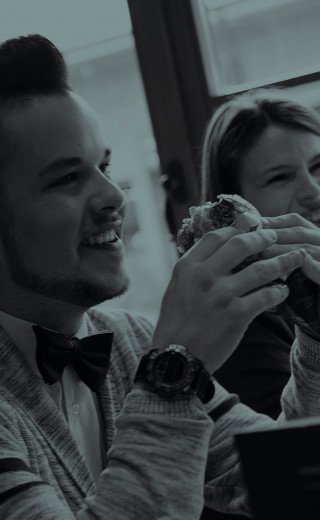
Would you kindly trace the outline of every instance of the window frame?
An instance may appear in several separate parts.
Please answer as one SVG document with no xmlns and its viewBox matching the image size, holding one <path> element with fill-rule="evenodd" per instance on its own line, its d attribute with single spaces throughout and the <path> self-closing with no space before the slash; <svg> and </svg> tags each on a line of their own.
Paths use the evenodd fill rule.
<svg viewBox="0 0 320 520">
<path fill-rule="evenodd" d="M 214 96 L 210 95 L 191 0 L 128 0 L 137 52 L 159 156 L 161 168 L 160 176 L 167 194 L 166 216 L 173 238 L 183 219 L 188 215 L 188 208 L 199 202 L 200 192 L 200 170 L 201 150 L 205 129 L 212 113 L 223 103 L 235 95 L 248 90 L 237 90 L 233 93 Z M 285 87 L 300 86 L 320 80 L 320 70 L 311 73 L 260 86 L 281 86 Z"/>
</svg>

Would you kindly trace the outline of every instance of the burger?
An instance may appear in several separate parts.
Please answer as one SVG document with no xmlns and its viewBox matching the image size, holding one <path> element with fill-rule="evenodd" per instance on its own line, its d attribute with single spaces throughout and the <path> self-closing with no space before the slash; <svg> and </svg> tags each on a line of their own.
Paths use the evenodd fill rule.
<svg viewBox="0 0 320 520">
<path fill-rule="evenodd" d="M 238 195 L 221 194 L 217 196 L 218 202 L 208 202 L 199 206 L 192 206 L 189 210 L 190 217 L 183 220 L 182 225 L 177 234 L 177 246 L 179 253 L 184 254 L 207 232 L 224 227 L 231 226 L 246 232 L 262 229 L 261 216 L 257 209 L 250 203 Z M 259 259 L 260 255 L 252 255 L 240 264 L 236 270 L 239 270 Z"/>
<path fill-rule="evenodd" d="M 177 234 L 177 246 L 179 253 L 184 254 L 207 232 L 224 227 L 231 226 L 246 232 L 262 229 L 261 216 L 257 209 L 247 201 L 238 195 L 221 194 L 217 198 L 217 202 L 208 202 L 199 206 L 192 206 L 189 210 L 190 217 L 183 220 L 182 225 Z M 286 301 L 279 305 L 270 309 L 269 312 L 284 315 L 297 325 L 309 335 L 320 341 L 320 323 L 317 310 L 318 286 L 308 279 L 300 269 L 296 269 L 284 280 L 278 279 L 267 285 L 282 283 L 287 283 L 290 292 Z M 264 258 L 263 253 L 250 256 L 238 265 L 232 272 L 238 272 L 254 262 Z"/>
</svg>

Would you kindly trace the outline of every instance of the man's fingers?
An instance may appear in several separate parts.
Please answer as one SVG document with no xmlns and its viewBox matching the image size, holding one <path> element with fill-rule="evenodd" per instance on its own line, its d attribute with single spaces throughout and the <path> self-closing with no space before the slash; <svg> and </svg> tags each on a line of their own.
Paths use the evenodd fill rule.
<svg viewBox="0 0 320 520">
<path fill-rule="evenodd" d="M 196 262 L 200 262 L 205 260 L 210 257 L 222 246 L 232 237 L 237 235 L 242 234 L 242 232 L 232 227 L 224 227 L 207 233 L 200 238 L 183 256 L 182 258 L 188 258 Z"/>
<path fill-rule="evenodd" d="M 260 255 L 262 259 L 266 259 L 273 258 L 282 254 L 284 254 L 301 248 L 301 244 L 280 245 L 279 246 L 277 243 L 272 245 L 264 251 Z"/>
<path fill-rule="evenodd" d="M 252 320 L 260 314 L 273 307 L 277 306 L 287 298 L 289 294 L 289 290 L 287 286 L 279 284 L 271 286 L 267 287 L 264 287 L 254 292 L 239 299 L 242 311 L 246 316 L 250 316 Z"/>
<path fill-rule="evenodd" d="M 292 251 L 268 260 L 257 261 L 231 277 L 233 286 L 237 296 L 242 296 L 256 290 L 264 285 L 271 283 L 275 280 L 279 279 L 286 279 L 289 274 L 303 264 L 305 255 L 304 250 L 299 250 L 295 251 Z"/>
<path fill-rule="evenodd" d="M 214 260 L 214 265 L 212 265 L 215 271 L 221 274 L 228 274 L 246 259 L 251 256 L 262 252 L 275 242 L 276 238 L 276 234 L 271 230 L 260 230 L 251 232 L 238 234 L 234 236 L 224 243 L 216 252 L 213 259 L 208 257 L 206 261 L 208 269 L 210 269 L 210 265 Z"/>
</svg>

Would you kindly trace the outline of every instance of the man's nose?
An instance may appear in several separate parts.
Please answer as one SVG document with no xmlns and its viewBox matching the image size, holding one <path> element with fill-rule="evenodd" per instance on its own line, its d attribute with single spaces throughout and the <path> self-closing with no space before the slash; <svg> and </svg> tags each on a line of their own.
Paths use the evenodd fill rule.
<svg viewBox="0 0 320 520">
<path fill-rule="evenodd" d="M 124 209 L 126 201 L 126 197 L 124 192 L 114 180 L 106 176 L 100 172 L 96 172 L 94 176 L 93 185 L 90 200 L 90 207 L 93 212 L 97 214 L 106 211 L 113 211 L 120 212 Z"/>
</svg>

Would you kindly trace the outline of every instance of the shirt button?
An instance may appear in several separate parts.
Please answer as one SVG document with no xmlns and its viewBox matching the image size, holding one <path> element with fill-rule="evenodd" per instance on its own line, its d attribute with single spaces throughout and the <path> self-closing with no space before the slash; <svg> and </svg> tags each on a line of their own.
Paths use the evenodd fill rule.
<svg viewBox="0 0 320 520">
<path fill-rule="evenodd" d="M 73 403 L 72 406 L 72 411 L 73 415 L 79 415 L 80 413 L 80 405 L 77 403 Z"/>
</svg>

